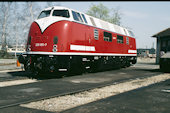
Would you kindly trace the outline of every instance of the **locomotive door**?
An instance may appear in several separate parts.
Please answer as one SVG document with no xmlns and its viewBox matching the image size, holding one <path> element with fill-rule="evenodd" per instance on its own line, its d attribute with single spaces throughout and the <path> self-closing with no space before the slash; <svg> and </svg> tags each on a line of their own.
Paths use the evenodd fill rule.
<svg viewBox="0 0 170 113">
<path fill-rule="evenodd" d="M 90 49 L 92 48 L 88 46 L 92 46 L 92 40 L 93 42 L 92 38 L 93 34 L 92 36 L 93 33 L 92 28 L 91 30 L 89 26 L 87 26 L 86 39 L 86 51 L 93 51 Z"/>
</svg>

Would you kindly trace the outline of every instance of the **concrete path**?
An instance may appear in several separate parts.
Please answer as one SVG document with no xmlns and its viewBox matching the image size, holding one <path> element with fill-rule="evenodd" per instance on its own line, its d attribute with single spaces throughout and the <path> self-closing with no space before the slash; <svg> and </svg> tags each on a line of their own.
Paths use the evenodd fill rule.
<svg viewBox="0 0 170 113">
<path fill-rule="evenodd" d="M 148 87 L 142 88 L 117 95 L 118 96 L 112 96 L 101 100 L 84 105 L 76 107 L 75 108 L 64 111 L 61 113 L 170 113 L 170 108 L 169 110 L 170 102 L 170 92 L 169 94 L 170 88 L 170 80 L 167 80 L 167 81 L 152 85 Z"/>
<path fill-rule="evenodd" d="M 17 67 L 16 62 L 17 64 L 17 59 L 0 59 L 0 72 L 7 71 L 15 70 L 22 69 L 23 65 L 21 63 L 20 67 Z"/>
</svg>

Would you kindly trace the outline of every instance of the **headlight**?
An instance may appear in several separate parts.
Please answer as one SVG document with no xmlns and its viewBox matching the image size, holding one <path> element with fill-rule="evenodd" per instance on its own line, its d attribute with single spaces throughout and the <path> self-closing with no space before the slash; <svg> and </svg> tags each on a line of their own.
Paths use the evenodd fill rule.
<svg viewBox="0 0 170 113">
<path fill-rule="evenodd" d="M 31 51 L 31 45 L 28 45 L 27 50 L 27 51 Z"/>
<path fill-rule="evenodd" d="M 53 52 L 54 52 L 58 51 L 57 46 L 58 45 L 53 45 Z"/>
</svg>

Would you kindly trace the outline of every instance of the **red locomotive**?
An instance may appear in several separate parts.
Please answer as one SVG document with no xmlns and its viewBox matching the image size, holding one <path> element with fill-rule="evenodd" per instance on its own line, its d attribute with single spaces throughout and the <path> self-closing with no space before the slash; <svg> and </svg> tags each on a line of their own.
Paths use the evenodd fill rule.
<svg viewBox="0 0 170 113">
<path fill-rule="evenodd" d="M 123 67 L 130 66 L 130 64 L 135 64 L 136 62 L 137 51 L 136 50 L 136 43 L 133 32 L 127 29 L 110 23 L 77 11 L 68 8 L 56 6 L 57 7 L 50 7 L 43 10 L 38 17 L 38 19 L 33 22 L 31 26 L 29 31 L 27 45 L 26 49 L 26 53 L 19 57 L 19 61 L 24 64 L 25 70 L 30 70 L 34 72 L 41 72 L 48 71 L 46 72 L 63 71 L 81 72 L 86 69 L 95 70 L 99 70 L 108 68 L 119 67 Z"/>
</svg>

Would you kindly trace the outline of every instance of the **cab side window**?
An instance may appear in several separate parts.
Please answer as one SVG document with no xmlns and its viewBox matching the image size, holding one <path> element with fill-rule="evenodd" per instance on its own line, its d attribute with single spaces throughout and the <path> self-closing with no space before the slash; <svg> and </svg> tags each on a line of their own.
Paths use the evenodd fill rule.
<svg viewBox="0 0 170 113">
<path fill-rule="evenodd" d="M 103 38 L 104 36 L 104 41 L 112 42 L 112 34 L 105 31 L 104 30 L 103 36 L 104 34 Z"/>
<path fill-rule="evenodd" d="M 87 25 L 87 21 L 84 14 L 82 14 L 82 16 L 84 20 L 84 21 Z"/>
<path fill-rule="evenodd" d="M 124 43 L 123 40 L 123 36 L 117 35 L 117 43 L 123 44 Z"/>
</svg>

